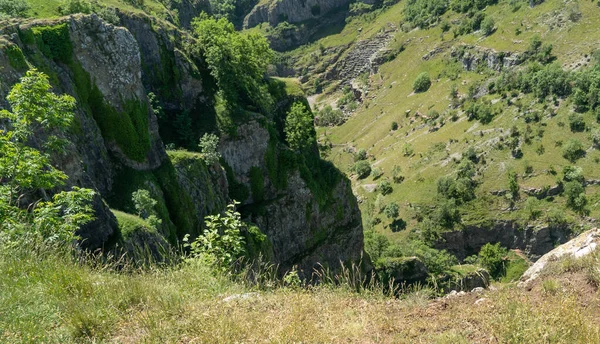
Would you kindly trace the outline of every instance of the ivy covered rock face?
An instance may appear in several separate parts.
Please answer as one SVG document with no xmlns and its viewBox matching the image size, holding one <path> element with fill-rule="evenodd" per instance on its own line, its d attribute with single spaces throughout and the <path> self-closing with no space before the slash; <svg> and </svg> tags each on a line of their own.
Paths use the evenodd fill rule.
<svg viewBox="0 0 600 344">
<path fill-rule="evenodd" d="M 124 227 L 109 209 L 130 214 L 138 214 L 131 195 L 143 188 L 154 201 L 153 212 L 159 221 L 151 233 L 139 225 L 135 242 L 148 238 L 164 238 L 164 243 L 177 244 L 185 235 L 198 236 L 205 228 L 204 217 L 223 212 L 230 199 L 240 201 L 242 218 L 257 225 L 255 233 L 267 235 L 270 259 L 284 270 L 297 265 L 308 279 L 316 266 L 326 266 L 334 270 L 342 263 L 359 262 L 363 254 L 362 222 L 355 197 L 346 178 L 334 168 L 320 159 L 312 126 L 312 115 L 306 106 L 305 120 L 298 122 L 299 130 L 308 123 L 311 127 L 297 152 L 291 149 L 284 132 L 278 133 L 277 123 L 283 123 L 293 103 L 307 104 L 304 96 L 279 90 L 287 86 L 283 83 L 264 84 L 263 73 L 257 73 L 259 80 L 245 79 L 246 87 L 259 87 L 253 102 L 272 109 L 251 117 L 235 118 L 235 113 L 219 112 L 221 103 L 235 98 L 225 96 L 220 88 L 228 85 L 212 67 L 214 60 L 205 59 L 206 45 L 186 46 L 183 41 L 184 33 L 144 15 L 119 12 L 119 26 L 111 25 L 95 15 L 77 15 L 53 21 L 37 22 L 10 28 L 10 49 L 0 49 L 0 61 L 3 77 L 0 94 L 5 95 L 26 69 L 27 64 L 43 69 L 58 92 L 72 95 L 77 103 L 73 128 L 67 133 L 72 143 L 69 154 L 52 157 L 68 177 L 65 187 L 78 186 L 92 188 L 99 195 L 94 205 L 96 221 L 82 228 L 80 233 L 89 249 L 108 248 L 121 241 L 121 247 L 130 248 L 131 240 L 120 232 Z M 197 150 L 199 138 L 206 133 L 219 133 L 218 148 L 221 157 L 206 161 L 203 154 L 180 150 L 166 151 L 164 141 Z M 240 46 L 249 42 L 231 32 L 231 36 Z M 176 125 L 179 118 L 186 120 L 185 128 Z M 272 103 L 262 101 L 265 96 L 276 97 Z M 181 141 L 182 129 L 191 137 Z M 229 122 L 226 131 L 221 126 L 224 118 Z M 244 92 L 237 99 L 244 101 Z"/>
</svg>

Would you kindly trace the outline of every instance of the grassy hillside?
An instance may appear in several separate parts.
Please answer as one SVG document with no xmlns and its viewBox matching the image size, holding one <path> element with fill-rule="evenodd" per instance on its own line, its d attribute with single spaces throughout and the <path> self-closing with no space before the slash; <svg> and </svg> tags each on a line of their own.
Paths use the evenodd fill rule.
<svg viewBox="0 0 600 344">
<path fill-rule="evenodd" d="M 392 181 L 394 166 L 405 179 L 402 183 L 390 183 L 394 191 L 379 200 L 386 204 L 394 202 L 400 206 L 400 217 L 408 223 L 408 228 L 418 228 L 423 207 L 437 206 L 440 200 L 436 184 L 439 178 L 454 173 L 464 152 L 471 148 L 477 157 L 475 199 L 459 207 L 463 224 L 501 219 L 516 220 L 524 226 L 546 223 L 548 216 L 560 212 L 570 221 L 581 223 L 600 215 L 597 186 L 587 186 L 588 213 L 584 216 L 567 207 L 565 195 L 541 200 L 529 200 L 523 190 L 553 186 L 562 179 L 564 166 L 574 165 L 582 168 L 584 177 L 589 180 L 600 178 L 600 151 L 596 149 L 590 134 L 599 126 L 593 111 L 580 111 L 585 130 L 570 130 L 570 116 L 575 112 L 574 97 L 548 96 L 541 100 L 532 94 L 518 91 L 488 94 L 489 82 L 500 77 L 501 72 L 482 66 L 468 72 L 463 67 L 460 58 L 453 58 L 451 53 L 466 45 L 474 48 L 468 51 L 474 54 L 489 49 L 498 52 L 525 54 L 535 36 L 545 44 L 552 44 L 553 61 L 567 70 L 585 70 L 595 63 L 591 54 L 599 47 L 597 25 L 600 9 L 594 2 L 567 2 L 550 0 L 530 8 L 526 3 L 502 1 L 474 13 L 482 13 L 495 22 L 495 31 L 488 36 L 479 31 L 454 37 L 453 32 L 468 16 L 450 10 L 440 17 L 439 24 L 421 29 L 412 27 L 404 17 L 406 2 L 351 20 L 341 32 L 289 54 L 299 70 L 308 70 L 306 88 L 311 89 L 319 71 L 320 63 L 329 59 L 334 48 L 368 39 L 392 24 L 398 28 L 389 47 L 390 51 L 400 51 L 392 61 L 382 65 L 377 73 L 369 75 L 366 97 L 342 126 L 319 128 L 320 140 L 332 145 L 328 159 L 353 176 L 354 153 L 361 149 L 366 150 L 368 163 L 382 171 L 384 175 L 354 180 L 355 191 L 363 201 L 361 207 L 366 228 L 374 228 L 392 239 L 403 240 L 409 231 L 393 233 L 388 226 L 393 221 L 374 209 L 379 193 L 374 187 L 383 180 Z M 490 102 L 495 115 L 489 123 L 468 119 L 469 89 L 485 94 L 475 102 Z M 516 172 L 521 191 L 519 200 L 511 207 L 505 196 L 493 196 L 492 191 L 509 190 L 508 171 Z M 316 96 L 316 106 L 321 108 L 328 104 L 335 106 L 342 94 L 332 81 L 324 93 Z M 583 157 L 573 162 L 563 157 L 569 139 L 579 139 L 585 152 Z M 413 93 L 413 82 L 421 72 L 427 72 L 433 81 L 427 92 Z M 522 157 L 514 158 L 507 144 L 513 132 L 518 132 L 522 141 Z M 532 61 L 525 61 L 522 65 L 502 70 L 525 70 Z M 456 100 L 451 99 L 451 87 L 456 87 L 458 95 Z M 540 113 L 539 120 L 531 121 L 527 114 Z M 453 101 L 460 104 L 461 98 L 466 103 L 453 109 L 450 105 Z M 449 23 L 449 30 L 444 32 L 442 23 Z M 393 122 L 397 123 L 397 130 L 392 130 Z M 368 15 L 376 17 L 370 23 Z M 348 48 L 340 59 L 348 55 Z M 373 218 L 382 220 L 379 225 Z"/>
<path fill-rule="evenodd" d="M 592 257 L 579 264 L 561 263 L 556 265 L 556 272 L 569 270 L 537 282 L 530 291 L 498 284 L 499 289 L 452 298 L 429 300 L 428 290 L 417 290 L 398 299 L 387 297 L 375 289 L 356 292 L 347 287 L 328 285 L 307 289 L 284 286 L 275 280 L 258 287 L 235 282 L 214 270 L 200 260 L 166 268 L 157 267 L 142 271 L 120 266 L 121 273 L 97 259 L 74 260 L 70 254 L 28 247 L 4 249 L 0 253 L 0 341 L 7 343 L 43 342 L 48 343 L 100 342 L 137 343 L 145 342 L 156 343 L 196 342 L 209 343 L 252 342 L 326 342 L 465 343 L 469 342 L 568 343 L 591 343 L 600 340 L 598 329 L 598 300 L 595 289 L 586 281 L 596 281 L 586 271 L 597 264 L 598 256 Z"/>
</svg>

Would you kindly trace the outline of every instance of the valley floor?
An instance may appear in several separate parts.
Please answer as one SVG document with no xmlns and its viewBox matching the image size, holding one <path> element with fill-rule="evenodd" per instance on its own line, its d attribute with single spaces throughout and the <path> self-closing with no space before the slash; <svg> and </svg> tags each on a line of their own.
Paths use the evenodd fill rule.
<svg viewBox="0 0 600 344">
<path fill-rule="evenodd" d="M 77 263 L 68 255 L 12 249 L 0 253 L 0 343 L 32 342 L 61 343 L 78 342 L 151 343 L 390 343 L 600 343 L 600 300 L 592 273 L 598 270 L 599 255 L 594 255 L 584 264 L 560 263 L 552 274 L 540 279 L 528 290 L 509 284 L 497 285 L 483 292 L 436 299 L 425 289 L 412 292 L 400 298 L 390 298 L 374 290 L 357 293 L 341 286 L 326 286 L 304 289 L 277 286 L 259 289 L 246 286 L 215 272 L 202 262 L 186 263 L 177 267 L 149 268 L 144 271 L 117 272 L 103 264 Z"/>
</svg>

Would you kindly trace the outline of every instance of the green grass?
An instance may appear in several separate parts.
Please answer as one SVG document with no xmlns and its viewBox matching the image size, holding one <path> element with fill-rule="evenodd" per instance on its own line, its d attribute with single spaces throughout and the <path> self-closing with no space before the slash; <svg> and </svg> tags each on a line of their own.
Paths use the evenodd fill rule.
<svg viewBox="0 0 600 344">
<path fill-rule="evenodd" d="M 417 289 L 399 298 L 388 297 L 375 290 L 357 293 L 344 286 L 325 284 L 308 289 L 288 288 L 273 279 L 273 286 L 259 289 L 237 282 L 213 270 L 202 260 L 166 267 L 141 270 L 106 263 L 92 257 L 78 259 L 70 252 L 21 245 L 0 249 L 0 341 L 7 343 L 147 342 L 152 343 L 200 342 L 215 343 L 244 342 L 430 342 L 434 337 L 437 342 L 481 342 L 494 337 L 501 342 L 536 343 L 547 341 L 555 343 L 592 343 L 600 340 L 597 322 L 599 305 L 593 291 L 585 292 L 556 275 L 552 278 L 554 285 L 551 293 L 500 286 L 499 290 L 440 301 L 428 300 L 426 290 Z M 591 258 L 582 263 L 568 263 L 571 272 L 588 267 L 597 267 L 597 258 Z M 485 298 L 479 305 L 473 305 L 478 298 Z"/>
<path fill-rule="evenodd" d="M 445 63 L 452 47 L 467 44 L 503 51 L 525 52 L 532 37 L 538 33 L 544 42 L 552 43 L 559 63 L 568 66 L 577 61 L 586 62 L 600 35 L 593 27 L 599 23 L 600 8 L 591 2 L 578 3 L 583 16 L 579 22 L 566 21 L 562 27 L 551 29 L 548 23 L 556 16 L 556 11 L 563 14 L 567 6 L 557 0 L 549 0 L 531 9 L 524 5 L 517 12 L 512 12 L 507 1 L 486 8 L 485 13 L 496 21 L 497 31 L 485 38 L 479 32 L 454 38 L 451 33 L 442 33 L 440 27 L 396 33 L 389 48 L 406 47 L 396 59 L 381 66 L 378 73 L 370 77 L 369 93 L 365 101 L 346 123 L 338 127 L 318 129 L 318 136 L 329 140 L 335 145 L 327 158 L 345 173 L 351 175 L 352 149 L 366 149 L 373 159 L 370 163 L 384 170 L 383 178 L 390 178 L 392 169 L 396 165 L 400 166 L 406 179 L 402 184 L 394 185 L 394 192 L 384 197 L 387 202 L 397 202 L 401 207 L 401 217 L 407 220 L 409 229 L 414 228 L 415 222 L 405 218 L 413 213 L 409 204 L 435 204 L 437 192 L 436 182 L 439 177 L 451 173 L 455 167 L 451 157 L 459 157 L 468 147 L 475 146 L 480 153 L 485 153 L 485 164 L 479 163 L 477 201 L 462 208 L 463 220 L 467 222 L 489 219 L 515 219 L 528 223 L 523 207 L 525 196 L 518 202 L 514 211 L 506 212 L 508 203 L 503 197 L 491 196 L 490 192 L 508 188 L 508 170 L 517 171 L 521 189 L 556 185 L 563 167 L 572 164 L 562 157 L 562 148 L 556 144 L 574 137 L 583 142 L 588 154 L 575 163 L 583 168 L 585 177 L 589 179 L 600 179 L 600 151 L 593 149 L 588 132 L 572 133 L 568 128 L 568 117 L 572 110 L 571 100 L 563 101 L 556 110 L 557 116 L 550 118 L 544 117 L 539 124 L 530 124 L 534 134 L 532 143 L 523 145 L 524 158 L 512 159 L 509 149 L 497 150 L 494 143 L 515 125 L 524 133 L 527 126 L 516 106 L 510 106 L 496 94 L 484 97 L 493 101 L 504 111 L 487 124 L 467 120 L 463 115 L 455 123 L 446 118 L 446 124 L 435 132 L 428 132 L 431 126 L 415 115 L 416 111 L 426 116 L 433 109 L 442 114 L 448 109 L 451 84 L 456 84 L 460 94 L 465 95 L 469 86 L 494 76 L 491 71 L 469 72 L 460 69 L 457 80 L 449 80 L 448 72 L 456 72 L 455 66 Z M 388 23 L 397 25 L 402 19 L 403 1 L 378 16 L 374 23 L 361 23 L 362 31 L 358 31 L 351 21 L 340 34 L 330 36 L 290 54 L 298 58 L 296 67 L 309 66 L 308 54 L 318 54 L 319 46 L 340 47 L 348 42 L 343 39 L 352 35 L 351 42 L 371 37 Z M 376 183 L 372 178 L 353 181 L 355 193 L 362 199 L 361 210 L 365 213 L 377 196 L 377 192 L 369 193 L 361 186 Z M 413 94 L 412 83 L 421 72 L 426 72 L 432 77 L 432 85 L 427 92 Z M 555 208 L 576 219 L 581 218 L 565 207 L 565 200 L 560 196 L 544 205 L 540 223 L 545 217 L 547 209 Z M 341 93 L 329 90 L 317 99 L 320 107 L 335 102 Z M 526 108 L 543 109 L 532 95 L 519 95 L 520 101 Z M 376 229 L 390 237 L 400 240 L 405 236 L 401 233 L 390 233 L 384 220 Z M 441 47 L 443 51 L 427 61 L 421 58 L 436 47 Z M 589 127 L 599 127 L 591 113 L 583 115 Z M 410 156 L 402 155 L 402 146 L 412 144 L 415 153 Z M 449 11 L 442 19 L 449 22 L 463 16 Z M 597 202 L 590 202 L 591 217 L 600 215 Z M 598 189 L 587 187 L 588 197 L 594 197 Z M 391 122 L 399 123 L 399 129 L 391 132 Z M 533 173 L 525 174 L 526 163 L 533 168 Z M 441 151 L 432 149 L 440 143 L 446 148 Z M 317 64 L 327 60 L 329 56 L 320 56 Z M 544 130 L 542 138 L 535 135 L 539 129 Z M 553 168 L 559 173 L 556 177 L 548 172 Z M 514 34 L 517 27 L 524 31 L 519 35 Z M 537 153 L 539 146 L 545 147 L 542 154 Z M 311 86 L 312 78 L 305 86 Z M 571 37 L 582 37 L 575 41 Z"/>
<path fill-rule="evenodd" d="M 132 6 L 125 1 L 117 0 L 99 0 L 97 3 L 101 5 L 116 8 L 130 12 L 151 14 L 164 19 L 174 15 L 164 7 L 166 6 L 155 0 L 147 0 L 143 1 L 144 6 Z M 56 0 L 25 0 L 31 6 L 27 16 L 37 18 L 45 18 L 50 19 L 62 16 L 58 9 L 64 5 L 66 1 Z"/>
</svg>

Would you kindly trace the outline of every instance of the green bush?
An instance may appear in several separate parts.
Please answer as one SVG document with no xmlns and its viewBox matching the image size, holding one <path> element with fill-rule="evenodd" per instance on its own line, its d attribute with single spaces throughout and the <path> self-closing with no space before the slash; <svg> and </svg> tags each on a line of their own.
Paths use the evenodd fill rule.
<svg viewBox="0 0 600 344">
<path fill-rule="evenodd" d="M 353 170 L 357 175 L 359 179 L 363 179 L 369 176 L 371 172 L 371 166 L 367 161 L 363 160 L 356 162 L 354 166 L 353 165 Z"/>
<path fill-rule="evenodd" d="M 427 91 L 431 85 L 431 81 L 428 73 L 426 72 L 422 72 L 422 73 L 418 75 L 413 84 L 413 89 L 415 93 L 423 92 Z"/>
<path fill-rule="evenodd" d="M 481 22 L 481 26 L 480 27 L 483 33 L 487 36 L 491 35 L 494 31 L 494 29 L 495 23 L 493 19 L 489 17 L 487 17 Z"/>
<path fill-rule="evenodd" d="M 11 17 L 25 17 L 27 12 L 30 8 L 29 4 L 24 0 L 0 0 L 0 19 L 3 15 Z"/>
<path fill-rule="evenodd" d="M 345 121 L 345 117 L 342 111 L 338 109 L 334 110 L 330 105 L 326 105 L 323 109 L 319 111 L 318 115 L 315 119 L 316 125 L 321 127 L 328 126 L 335 126 L 343 124 Z"/>
<path fill-rule="evenodd" d="M 389 181 L 385 180 L 384 180 L 380 182 L 377 187 L 378 191 L 383 195 L 387 195 L 393 192 L 393 189 Z"/>
<path fill-rule="evenodd" d="M 585 151 L 583 148 L 583 144 L 577 139 L 572 138 L 567 141 L 567 143 L 563 145 L 563 157 L 573 163 L 585 155 Z"/>
<path fill-rule="evenodd" d="M 31 28 L 31 31 L 34 37 L 36 43 L 41 52 L 48 58 L 68 64 L 72 61 L 72 45 L 70 39 L 68 28 L 66 23 L 53 26 L 40 26 Z"/>
<path fill-rule="evenodd" d="M 399 215 L 399 207 L 397 203 L 393 202 L 391 202 L 385 207 L 384 212 L 387 218 L 392 219 L 394 219 L 398 217 Z"/>
<path fill-rule="evenodd" d="M 572 181 L 564 183 L 564 194 L 566 198 L 566 202 L 567 206 L 579 213 L 586 213 L 586 206 L 588 201 L 585 193 L 585 189 L 581 182 L 577 181 Z"/>
<path fill-rule="evenodd" d="M 568 119 L 570 128 L 572 132 L 580 132 L 585 131 L 586 127 L 586 124 L 582 115 L 575 113 L 573 113 L 569 115 Z"/>
<path fill-rule="evenodd" d="M 191 259 L 204 255 L 208 256 L 213 259 L 216 266 L 223 269 L 228 269 L 245 251 L 244 247 L 245 243 L 244 238 L 241 232 L 247 226 L 241 219 L 241 214 L 235 210 L 235 205 L 240 203 L 235 202 L 228 205 L 224 214 L 207 216 L 205 220 L 206 228 L 203 234 L 194 241 L 190 243 L 189 234 L 184 237 L 185 246 L 190 248 Z"/>
<path fill-rule="evenodd" d="M 207 165 L 212 165 L 218 162 L 222 155 L 217 151 L 218 147 L 219 139 L 216 135 L 212 134 L 204 134 L 200 139 L 198 147 L 202 155 L 203 159 Z"/>
<path fill-rule="evenodd" d="M 505 248 L 501 247 L 499 243 L 494 244 L 488 243 L 483 246 L 478 254 L 480 263 L 489 271 L 491 276 L 496 279 L 500 277 L 504 274 L 506 266 L 505 262 L 505 258 L 508 252 Z"/>
<path fill-rule="evenodd" d="M 355 163 L 357 161 L 366 160 L 367 158 L 367 151 L 364 149 L 359 149 L 354 155 L 354 159 Z"/>
</svg>

